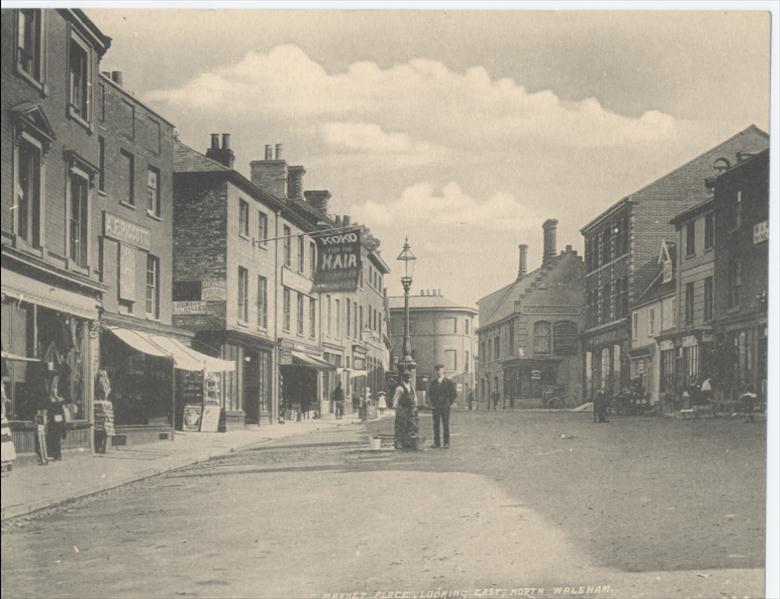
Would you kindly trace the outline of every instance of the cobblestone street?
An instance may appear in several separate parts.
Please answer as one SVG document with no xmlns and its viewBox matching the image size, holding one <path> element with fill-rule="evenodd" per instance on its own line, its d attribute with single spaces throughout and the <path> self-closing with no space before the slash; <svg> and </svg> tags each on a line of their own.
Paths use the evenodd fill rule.
<svg viewBox="0 0 780 599">
<path fill-rule="evenodd" d="M 327 593 L 420 594 L 447 591 L 473 596 L 508 596 L 544 587 L 546 596 L 564 596 L 581 586 L 595 597 L 762 597 L 764 536 L 764 423 L 747 424 L 737 419 L 676 420 L 652 418 L 616 419 L 606 425 L 593 425 L 587 413 L 499 412 L 455 412 L 451 449 L 407 453 L 366 450 L 368 433 L 391 431 L 392 420 L 348 426 L 278 441 L 126 486 L 30 517 L 4 523 L 2 593 L 14 597 L 320 597 Z M 421 416 L 421 430 L 430 437 L 430 417 Z"/>
</svg>

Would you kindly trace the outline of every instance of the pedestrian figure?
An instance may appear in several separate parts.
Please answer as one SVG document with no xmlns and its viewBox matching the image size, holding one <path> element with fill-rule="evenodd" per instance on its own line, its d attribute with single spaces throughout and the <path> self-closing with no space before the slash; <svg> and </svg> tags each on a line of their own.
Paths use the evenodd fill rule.
<svg viewBox="0 0 780 599">
<path fill-rule="evenodd" d="M 344 391 L 341 384 L 341 380 L 338 380 L 335 388 L 332 394 L 332 398 L 334 402 L 335 406 L 335 415 L 336 419 L 342 419 L 344 415 L 345 398 Z"/>
<path fill-rule="evenodd" d="M 434 367 L 435 373 L 435 378 L 430 383 L 428 392 L 432 406 L 434 441 L 434 448 L 442 447 L 440 441 L 443 440 L 443 447 L 449 449 L 449 442 L 450 432 L 449 428 L 450 412 L 450 408 L 457 396 L 454 384 L 452 381 L 444 376 L 444 365 L 438 364 Z M 443 432 L 443 439 L 440 433 Z"/>
<path fill-rule="evenodd" d="M 492 393 L 491 397 L 493 404 L 493 409 L 497 411 L 497 407 L 500 400 L 500 396 L 499 392 L 496 390 Z M 488 404 L 488 410 L 490 406 Z"/>
<path fill-rule="evenodd" d="M 110 383 L 106 369 L 100 369 L 98 373 L 96 389 L 96 400 L 94 406 L 94 422 L 95 452 L 104 454 L 109 444 L 109 440 L 115 435 L 113 405 L 109 398 L 111 391 Z"/>
<path fill-rule="evenodd" d="M 394 433 L 394 443 L 396 449 L 415 449 L 418 429 L 417 400 L 416 393 L 412 383 L 412 375 L 411 371 L 405 371 L 402 376 L 402 381 L 396 388 L 393 398 L 393 405 L 396 411 Z"/>
<path fill-rule="evenodd" d="M 377 392 L 377 408 L 379 412 L 380 416 L 384 414 L 384 412 L 387 407 L 386 394 L 382 391 Z"/>
<path fill-rule="evenodd" d="M 473 410 L 474 398 L 474 394 L 473 390 L 470 390 L 467 397 L 468 405 L 468 410 L 471 411 Z"/>
<path fill-rule="evenodd" d="M 757 399 L 757 396 L 754 385 L 750 384 L 745 391 L 740 397 L 741 402 L 746 416 L 745 421 L 746 423 L 755 422 L 754 413 L 755 404 Z"/>
<path fill-rule="evenodd" d="M 606 389 L 602 386 L 595 394 L 593 398 L 593 418 L 594 423 L 604 423 L 608 422 L 607 416 L 608 410 L 608 399 L 606 393 Z"/>
</svg>

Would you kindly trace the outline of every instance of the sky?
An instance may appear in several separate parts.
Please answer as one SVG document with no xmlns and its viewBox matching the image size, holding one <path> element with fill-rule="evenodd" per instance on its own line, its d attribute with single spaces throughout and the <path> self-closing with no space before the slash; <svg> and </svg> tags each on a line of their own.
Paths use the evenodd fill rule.
<svg viewBox="0 0 780 599">
<path fill-rule="evenodd" d="M 183 142 L 204 153 L 211 133 L 230 133 L 238 170 L 248 176 L 250 160 L 263 159 L 264 145 L 281 143 L 287 163 L 305 166 L 304 188 L 331 191 L 330 213 L 349 214 L 381 240 L 381 253 L 394 272 L 385 279 L 391 295 L 401 293 L 399 263 L 395 260 L 407 235 L 417 259 L 412 290 L 440 289 L 445 296 L 468 305 L 514 280 L 517 270 L 517 244 L 529 244 L 529 271 L 542 261 L 542 221 L 558 218 L 558 250 L 569 244 L 582 253 L 581 227 L 607 207 L 753 123 L 768 132 L 770 99 L 770 15 L 759 11 L 720 12 L 476 10 L 234 10 L 90 9 L 84 10 L 113 41 L 100 69 L 124 71 L 124 86 L 175 124 Z"/>
</svg>

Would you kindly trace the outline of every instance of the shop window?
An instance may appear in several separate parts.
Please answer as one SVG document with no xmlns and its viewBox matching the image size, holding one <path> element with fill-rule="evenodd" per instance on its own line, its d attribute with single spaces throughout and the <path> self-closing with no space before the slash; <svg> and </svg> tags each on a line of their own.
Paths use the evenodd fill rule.
<svg viewBox="0 0 780 599">
<path fill-rule="evenodd" d="M 245 238 L 249 238 L 249 204 L 245 200 L 239 199 L 239 235 Z"/>
<path fill-rule="evenodd" d="M 297 326 L 296 331 L 298 335 L 304 335 L 304 297 L 302 293 L 297 293 L 297 307 L 296 316 L 297 314 L 296 322 Z"/>
<path fill-rule="evenodd" d="M 291 328 L 291 290 L 285 287 L 283 290 L 283 331 L 289 332 Z"/>
<path fill-rule="evenodd" d="M 17 64 L 19 70 L 39 83 L 42 79 L 42 11 L 38 9 L 18 9 Z"/>
<path fill-rule="evenodd" d="M 32 247 L 37 248 L 41 246 L 42 200 L 41 188 L 42 180 L 42 148 L 24 135 L 17 148 L 18 163 L 16 185 L 16 229 L 17 235 Z"/>
<path fill-rule="evenodd" d="M 130 153 L 124 150 L 120 150 L 120 166 L 121 178 L 124 179 L 124 185 L 122 202 L 131 206 L 135 205 L 134 186 L 134 156 Z"/>
<path fill-rule="evenodd" d="M 69 46 L 69 113 L 86 122 L 90 120 L 89 110 L 90 102 L 90 57 L 89 47 L 73 34 Z"/>
<path fill-rule="evenodd" d="M 267 243 L 266 239 L 268 238 L 268 216 L 263 212 L 258 212 L 258 228 L 257 233 L 258 237 L 257 244 L 261 247 L 266 247 Z"/>
<path fill-rule="evenodd" d="M 552 333 L 551 324 L 546 321 L 538 321 L 534 323 L 534 353 L 545 354 L 549 354 L 551 351 L 551 339 Z"/>
<path fill-rule="evenodd" d="M 237 296 L 238 320 L 242 322 L 248 322 L 248 270 L 239 266 L 238 269 L 238 292 Z"/>
<path fill-rule="evenodd" d="M 292 237 L 291 228 L 285 224 L 283 228 L 284 242 L 284 263 L 286 267 L 291 267 L 292 259 Z"/>
<path fill-rule="evenodd" d="M 315 298 L 309 297 L 309 337 L 313 339 L 316 337 L 316 302 Z"/>
<path fill-rule="evenodd" d="M 659 391 L 663 393 L 671 393 L 674 389 L 674 377 L 675 349 L 670 349 L 660 351 L 660 382 Z"/>
<path fill-rule="evenodd" d="M 147 253 L 146 281 L 145 310 L 147 316 L 155 319 L 159 319 L 160 313 L 160 266 L 159 258 Z"/>
<path fill-rule="evenodd" d="M 160 190 L 160 175 L 159 170 L 149 165 L 147 173 L 147 213 L 156 217 L 160 217 L 161 213 Z"/>
<path fill-rule="evenodd" d="M 89 176 L 73 168 L 70 177 L 69 244 L 69 259 L 79 267 L 86 268 L 88 264 L 88 239 L 89 207 L 88 203 L 89 195 Z"/>
<path fill-rule="evenodd" d="M 257 324 L 258 328 L 267 328 L 268 325 L 267 320 L 268 313 L 267 292 L 267 281 L 266 277 L 258 276 L 257 281 Z"/>
<path fill-rule="evenodd" d="M 695 221 L 687 222 L 686 229 L 685 245 L 686 251 L 686 257 L 691 257 L 695 256 Z"/>
<path fill-rule="evenodd" d="M 707 250 L 712 248 L 714 243 L 714 214 L 709 212 L 704 218 L 704 249 Z"/>
</svg>

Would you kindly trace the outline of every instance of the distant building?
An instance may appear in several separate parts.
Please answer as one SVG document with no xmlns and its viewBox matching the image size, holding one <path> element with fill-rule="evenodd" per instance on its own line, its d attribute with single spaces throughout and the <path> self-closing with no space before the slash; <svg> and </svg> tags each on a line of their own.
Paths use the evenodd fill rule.
<svg viewBox="0 0 780 599">
<path fill-rule="evenodd" d="M 447 299 L 439 290 L 422 290 L 419 295 L 410 296 L 410 334 L 413 351 L 412 356 L 417 364 L 417 389 L 426 390 L 434 374 L 434 366 L 440 363 L 445 366 L 446 376 L 455 382 L 458 393 L 457 406 L 465 407 L 468 393 L 476 388 L 477 341 L 475 327 L 476 309 Z M 393 366 L 399 361 L 404 332 L 404 296 L 389 296 L 389 304 L 391 339 L 393 350 L 392 360 Z"/>
<path fill-rule="evenodd" d="M 674 365 L 675 359 L 674 342 L 664 337 L 676 333 L 676 243 L 663 241 L 659 252 L 657 274 L 649 286 L 631 306 L 631 342 L 629 351 L 631 363 L 631 381 L 638 381 L 652 404 L 659 403 L 662 394 L 672 392 L 674 388 Z"/>
<path fill-rule="evenodd" d="M 481 402 L 487 402 L 493 392 L 498 391 L 507 406 L 538 407 L 546 392 L 565 398 L 571 404 L 580 401 L 582 394 L 582 363 L 579 338 L 584 322 L 584 268 L 582 258 L 568 246 L 559 255 L 556 248 L 557 220 L 551 219 L 544 223 L 544 254 L 542 266 L 527 273 L 526 257 L 527 245 L 519 245 L 519 264 L 516 279 L 508 285 L 479 300 L 479 396 Z"/>
<path fill-rule="evenodd" d="M 669 221 L 681 211 L 707 200 L 709 196 L 703 180 L 713 176 L 724 158 L 734 164 L 738 153 L 762 151 L 768 147 L 768 135 L 755 126 L 751 126 L 661 178 L 620 200 L 583 227 L 581 231 L 585 239 L 586 292 L 587 313 L 586 328 L 583 336 L 585 375 L 585 393 L 589 398 L 595 388 L 605 386 L 610 393 L 617 393 L 629 383 L 629 350 L 631 338 L 629 307 L 648 287 L 657 274 L 657 250 L 663 240 L 675 238 L 675 227 Z"/>
<path fill-rule="evenodd" d="M 753 385 L 763 401 L 767 401 L 766 388 L 768 360 L 767 343 L 769 244 L 769 151 L 765 150 L 752 157 L 737 163 L 715 179 L 713 201 L 715 225 L 714 243 L 715 311 L 715 326 L 716 342 L 712 372 L 715 378 L 713 387 L 722 398 L 728 400 L 736 399 L 748 386 Z"/>
</svg>

